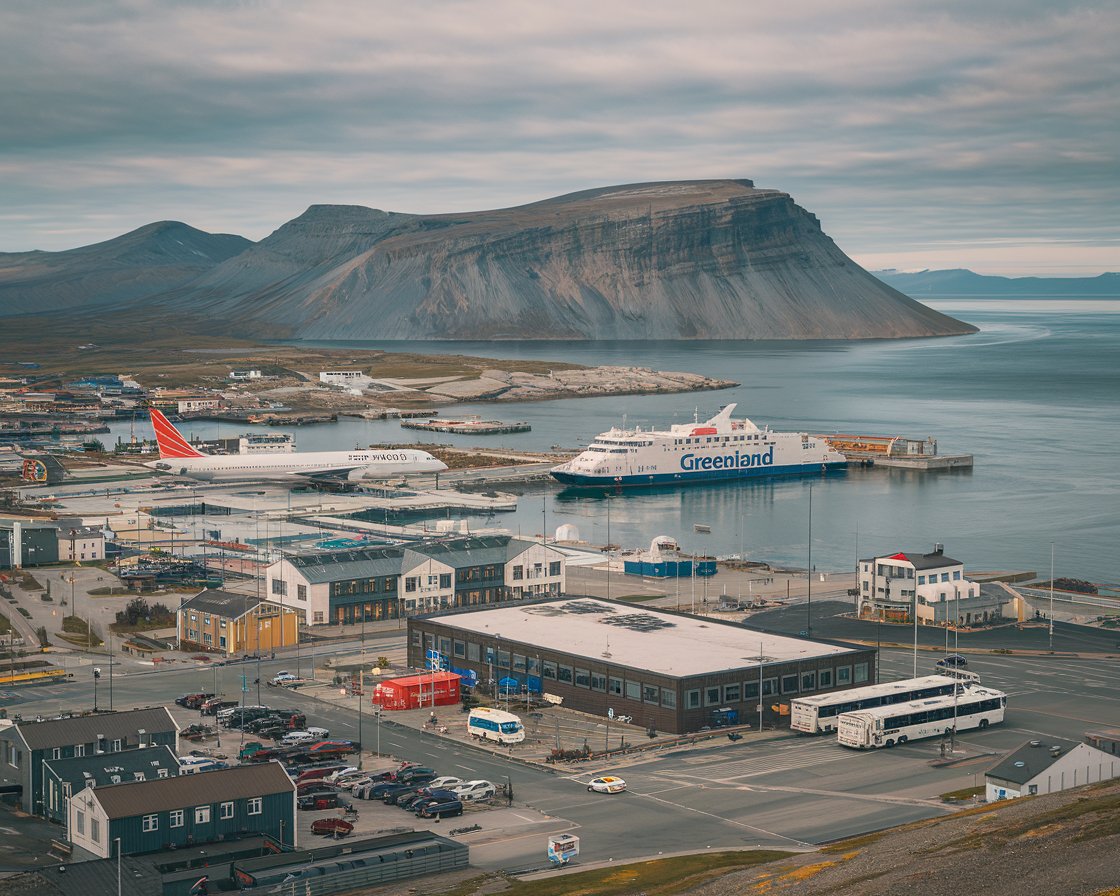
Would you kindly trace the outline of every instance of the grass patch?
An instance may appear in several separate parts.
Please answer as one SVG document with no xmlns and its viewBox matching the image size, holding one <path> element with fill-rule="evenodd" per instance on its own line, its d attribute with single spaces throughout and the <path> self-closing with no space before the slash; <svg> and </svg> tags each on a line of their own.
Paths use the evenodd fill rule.
<svg viewBox="0 0 1120 896">
<path fill-rule="evenodd" d="M 99 646 L 103 643 L 95 628 L 91 631 L 87 624 L 86 620 L 76 616 L 66 616 L 62 622 L 62 631 L 58 636 L 69 643 L 78 646 Z"/>
<path fill-rule="evenodd" d="M 44 587 L 35 577 L 28 573 L 24 573 L 21 579 L 21 584 L 24 589 L 30 591 L 40 591 L 45 590 Z"/>
<path fill-rule="evenodd" d="M 618 600 L 637 603 L 646 602 L 662 599 L 665 595 L 657 595 L 633 594 L 631 595 L 624 595 L 617 597 Z"/>
<path fill-rule="evenodd" d="M 16 607 L 19 613 L 26 618 L 31 619 L 31 614 L 27 609 L 23 607 Z"/>
<path fill-rule="evenodd" d="M 9 619 L 0 613 L 0 635 L 8 635 L 11 631 L 11 625 Z"/>
<path fill-rule="evenodd" d="M 818 851 L 829 854 L 845 853 L 854 849 L 859 849 L 877 842 L 888 835 L 889 831 L 880 831 L 843 840 L 821 847 Z"/>
<path fill-rule="evenodd" d="M 774 850 L 753 850 L 755 851 L 705 853 L 637 863 L 567 875 L 557 878 L 514 883 L 502 892 L 507 896 L 620 896 L 637 892 L 652 896 L 668 896 L 689 891 L 711 880 L 732 872 L 792 857 L 792 853 Z"/>
<path fill-rule="evenodd" d="M 986 787 L 982 785 L 948 792 L 941 794 L 939 798 L 946 802 L 961 802 L 969 800 L 985 793 Z"/>
</svg>

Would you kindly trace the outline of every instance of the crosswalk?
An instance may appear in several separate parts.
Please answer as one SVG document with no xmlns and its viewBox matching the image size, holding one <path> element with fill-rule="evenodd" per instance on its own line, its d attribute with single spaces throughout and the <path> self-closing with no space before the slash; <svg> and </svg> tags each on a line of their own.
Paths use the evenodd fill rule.
<svg viewBox="0 0 1120 896">
<path fill-rule="evenodd" d="M 686 760 L 681 767 L 659 771 L 660 775 L 675 778 L 685 778 L 708 781 L 728 782 L 817 766 L 851 757 L 851 754 L 828 740 L 816 743 L 799 743 L 796 749 L 784 749 L 733 760 L 713 758 Z"/>
</svg>

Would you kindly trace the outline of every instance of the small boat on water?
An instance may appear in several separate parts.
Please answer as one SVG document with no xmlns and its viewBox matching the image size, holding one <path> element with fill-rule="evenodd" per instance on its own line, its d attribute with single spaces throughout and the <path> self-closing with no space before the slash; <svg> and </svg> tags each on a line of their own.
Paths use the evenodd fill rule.
<svg viewBox="0 0 1120 896">
<path fill-rule="evenodd" d="M 592 444 L 575 458 L 552 469 L 551 475 L 563 483 L 575 485 L 638 486 L 819 473 L 844 467 L 848 461 L 822 438 L 804 433 L 773 432 L 768 427 L 760 428 L 747 418 L 735 420 L 731 416 L 737 404 L 729 404 L 708 421 L 672 425 L 669 430 L 612 429 L 596 437 Z"/>
</svg>

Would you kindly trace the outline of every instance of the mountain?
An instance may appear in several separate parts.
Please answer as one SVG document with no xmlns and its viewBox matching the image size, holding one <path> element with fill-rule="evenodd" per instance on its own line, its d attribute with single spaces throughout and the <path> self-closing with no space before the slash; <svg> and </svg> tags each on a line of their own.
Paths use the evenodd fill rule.
<svg viewBox="0 0 1120 896">
<path fill-rule="evenodd" d="M 262 240 L 156 292 L 144 281 L 142 306 L 145 314 L 186 321 L 198 332 L 257 338 L 335 340 L 516 339 L 852 339 L 950 335 L 974 332 L 974 328 L 924 306 L 879 281 L 848 258 L 822 230 L 817 219 L 781 191 L 755 188 L 747 179 L 640 184 L 591 190 L 514 208 L 454 214 L 410 215 L 353 206 L 313 206 Z M 124 300 L 115 303 L 122 311 L 139 306 Z"/>
<path fill-rule="evenodd" d="M 1102 298 L 1120 296 L 1120 273 L 1106 273 L 1090 278 L 1050 278 L 1028 277 L 1015 278 L 981 275 L 966 269 L 928 270 L 909 273 L 892 270 L 874 271 L 874 275 L 888 285 L 910 296 L 963 297 L 1036 297 Z"/>
<path fill-rule="evenodd" d="M 237 235 L 209 234 L 179 222 L 164 221 L 151 224 L 105 242 L 61 252 L 0 253 L 0 316 L 46 313 L 132 303 L 195 279 L 202 273 L 236 255 L 252 245 L 251 241 Z"/>
</svg>

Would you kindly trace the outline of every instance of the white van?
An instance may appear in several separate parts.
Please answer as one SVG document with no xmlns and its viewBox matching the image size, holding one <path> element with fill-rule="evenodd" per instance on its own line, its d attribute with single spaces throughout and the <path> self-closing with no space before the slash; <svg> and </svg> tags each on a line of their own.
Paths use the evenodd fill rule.
<svg viewBox="0 0 1120 896">
<path fill-rule="evenodd" d="M 313 743 L 321 739 L 308 731 L 294 731 L 285 735 L 279 742 L 280 746 L 295 746 L 305 744 Z"/>
<path fill-rule="evenodd" d="M 525 739 L 524 727 L 518 715 L 496 709 L 483 707 L 476 707 L 470 711 L 467 723 L 468 734 L 486 740 L 490 740 L 505 744 L 522 743 Z"/>
<path fill-rule="evenodd" d="M 306 727 L 306 732 L 312 735 L 317 739 L 321 740 L 329 738 L 330 734 L 329 730 L 321 727 Z"/>
<path fill-rule="evenodd" d="M 179 757 L 180 775 L 187 775 L 225 768 L 226 764 L 207 757 Z"/>
</svg>

